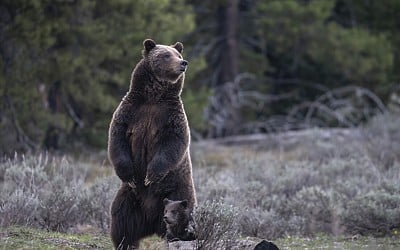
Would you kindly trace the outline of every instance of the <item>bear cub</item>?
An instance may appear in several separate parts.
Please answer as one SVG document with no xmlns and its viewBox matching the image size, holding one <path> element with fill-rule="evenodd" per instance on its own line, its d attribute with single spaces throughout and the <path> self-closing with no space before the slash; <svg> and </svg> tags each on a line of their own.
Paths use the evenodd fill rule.
<svg viewBox="0 0 400 250">
<path fill-rule="evenodd" d="M 164 215 L 163 219 L 166 225 L 166 233 L 165 237 L 169 242 L 181 240 L 184 241 L 188 241 L 195 240 L 194 228 L 191 222 L 193 221 L 190 210 L 188 206 L 188 200 L 177 201 L 173 201 L 166 198 L 163 200 L 164 206 Z"/>
</svg>

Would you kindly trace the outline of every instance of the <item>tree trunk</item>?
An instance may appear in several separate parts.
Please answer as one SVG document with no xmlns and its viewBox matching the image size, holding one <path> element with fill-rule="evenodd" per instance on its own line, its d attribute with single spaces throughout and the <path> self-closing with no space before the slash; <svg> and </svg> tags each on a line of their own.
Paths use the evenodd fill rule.
<svg viewBox="0 0 400 250">
<path fill-rule="evenodd" d="M 217 36 L 221 36 L 220 41 L 216 49 L 218 55 L 214 64 L 216 72 L 216 80 L 213 84 L 214 94 L 210 99 L 210 103 L 206 114 L 209 124 L 208 137 L 221 137 L 237 133 L 237 129 L 240 119 L 237 97 L 238 91 L 238 82 L 235 81 L 239 70 L 238 56 L 239 52 L 238 41 L 238 0 L 228 0 L 217 9 L 217 16 L 218 23 Z"/>
</svg>

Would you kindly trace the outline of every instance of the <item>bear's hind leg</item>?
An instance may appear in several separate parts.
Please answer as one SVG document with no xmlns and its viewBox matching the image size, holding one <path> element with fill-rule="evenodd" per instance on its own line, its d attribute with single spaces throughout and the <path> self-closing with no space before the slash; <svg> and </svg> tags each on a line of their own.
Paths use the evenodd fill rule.
<svg viewBox="0 0 400 250">
<path fill-rule="evenodd" d="M 138 249 L 140 240 L 143 236 L 143 232 L 141 232 L 143 223 L 142 221 L 143 219 L 141 208 L 136 196 L 131 188 L 127 184 L 123 184 L 115 197 L 111 207 L 111 236 L 115 249 L 122 250 Z"/>
<path fill-rule="evenodd" d="M 149 189 L 147 194 L 144 200 L 143 205 L 143 210 L 146 219 L 145 223 L 146 227 L 146 236 L 149 235 L 156 234 L 161 237 L 164 237 L 166 232 L 166 228 L 165 224 L 163 220 L 164 214 L 164 209 L 163 200 L 159 195 L 154 195 L 151 189 Z"/>
</svg>

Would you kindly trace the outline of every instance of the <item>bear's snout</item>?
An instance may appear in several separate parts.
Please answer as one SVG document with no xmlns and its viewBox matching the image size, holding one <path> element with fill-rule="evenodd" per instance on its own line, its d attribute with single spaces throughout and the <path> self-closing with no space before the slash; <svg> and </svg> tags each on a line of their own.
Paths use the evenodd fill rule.
<svg viewBox="0 0 400 250">
<path fill-rule="evenodd" d="M 182 66 L 187 66 L 188 64 L 189 63 L 185 60 L 182 60 L 181 63 Z"/>
<path fill-rule="evenodd" d="M 172 224 L 168 219 L 168 217 L 166 216 L 164 216 L 163 219 L 166 224 Z"/>
<path fill-rule="evenodd" d="M 180 70 L 181 72 L 185 72 L 187 68 L 188 62 L 186 60 L 182 60 L 180 63 Z"/>
</svg>

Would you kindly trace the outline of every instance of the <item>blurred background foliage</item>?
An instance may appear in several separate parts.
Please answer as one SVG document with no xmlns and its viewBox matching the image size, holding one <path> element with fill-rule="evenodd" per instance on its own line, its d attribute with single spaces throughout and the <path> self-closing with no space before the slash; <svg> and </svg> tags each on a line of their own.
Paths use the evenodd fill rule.
<svg viewBox="0 0 400 250">
<path fill-rule="evenodd" d="M 353 114 L 357 105 L 381 111 L 393 100 L 398 101 L 400 73 L 400 37 L 399 0 L 376 1 L 358 0 L 287 0 L 283 1 L 229 0 L 142 0 L 138 1 L 118 0 L 96 1 L 56 0 L 3 0 L 0 4 L 0 152 L 26 151 L 39 149 L 58 150 L 80 150 L 84 148 L 106 148 L 108 125 L 114 110 L 128 89 L 131 71 L 141 57 L 142 41 L 146 38 L 152 38 L 161 44 L 171 44 L 181 40 L 185 46 L 184 56 L 189 60 L 190 66 L 186 78 L 183 96 L 194 138 L 215 137 L 246 133 L 267 132 L 306 127 L 299 125 L 304 117 L 310 116 L 310 107 L 335 116 L 336 120 L 317 117 L 308 126 L 356 126 L 375 113 L 367 111 L 368 115 L 349 118 L 341 112 L 351 106 Z M 330 92 L 347 86 L 357 86 L 347 91 Z M 330 100 L 328 104 L 320 100 Z"/>
</svg>

